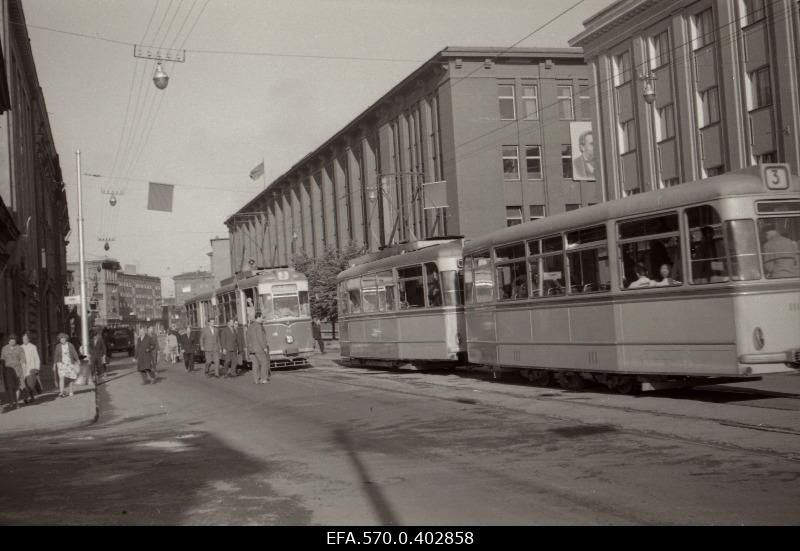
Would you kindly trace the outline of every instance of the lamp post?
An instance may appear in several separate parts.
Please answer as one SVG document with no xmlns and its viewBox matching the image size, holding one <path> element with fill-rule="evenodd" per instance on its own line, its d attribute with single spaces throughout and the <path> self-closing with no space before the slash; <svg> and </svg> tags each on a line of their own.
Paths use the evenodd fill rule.
<svg viewBox="0 0 800 551">
<path fill-rule="evenodd" d="M 77 180 L 78 206 L 78 226 L 79 248 L 80 291 L 81 323 L 81 351 L 88 356 L 88 344 L 89 340 L 87 296 L 86 285 L 85 259 L 84 240 L 84 221 L 82 207 L 81 157 L 80 150 L 76 150 Z"/>
<path fill-rule="evenodd" d="M 642 95 L 644 99 L 648 104 L 652 105 L 656 98 L 655 81 L 657 78 L 656 74 L 649 70 L 643 70 L 640 75 L 640 79 L 643 83 Z"/>
</svg>

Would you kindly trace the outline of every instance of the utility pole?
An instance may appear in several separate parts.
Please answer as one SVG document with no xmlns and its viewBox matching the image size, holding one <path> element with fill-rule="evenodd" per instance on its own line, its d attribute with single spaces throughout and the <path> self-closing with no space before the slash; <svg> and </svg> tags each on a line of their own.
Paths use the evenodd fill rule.
<svg viewBox="0 0 800 551">
<path fill-rule="evenodd" d="M 88 321 L 88 314 L 86 286 L 85 258 L 84 241 L 84 221 L 82 209 L 81 155 L 80 150 L 76 150 L 77 179 L 78 201 L 78 223 L 79 245 L 80 292 L 81 324 L 81 351 L 88 356 L 88 344 L 89 340 Z"/>
</svg>

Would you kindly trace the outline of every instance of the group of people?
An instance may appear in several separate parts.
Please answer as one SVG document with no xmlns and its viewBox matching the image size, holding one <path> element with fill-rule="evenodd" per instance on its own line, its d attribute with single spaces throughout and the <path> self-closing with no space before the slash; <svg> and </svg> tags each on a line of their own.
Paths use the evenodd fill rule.
<svg viewBox="0 0 800 551">
<path fill-rule="evenodd" d="M 220 378 L 220 366 L 224 369 L 223 379 L 238 376 L 239 365 L 243 365 L 248 355 L 252 364 L 254 384 L 265 384 L 270 381 L 271 375 L 269 356 L 269 347 L 264 326 L 264 319 L 261 312 L 256 312 L 253 316 L 253 321 L 248 325 L 246 330 L 238 324 L 238 320 L 229 320 L 226 326 L 221 328 L 215 327 L 213 319 L 209 319 L 206 326 L 202 331 L 200 339 L 200 347 L 205 356 L 205 376 Z M 213 365 L 213 375 L 210 369 Z"/>
</svg>

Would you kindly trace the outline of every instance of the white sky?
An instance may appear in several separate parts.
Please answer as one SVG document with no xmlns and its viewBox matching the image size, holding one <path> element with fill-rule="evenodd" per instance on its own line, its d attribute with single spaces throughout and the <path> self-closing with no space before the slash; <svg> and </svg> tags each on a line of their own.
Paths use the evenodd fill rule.
<svg viewBox="0 0 800 551">
<path fill-rule="evenodd" d="M 444 46 L 509 46 L 578 0 L 210 0 L 187 40 L 188 33 L 207 0 L 23 0 L 32 48 L 68 190 L 72 235 L 67 258 L 77 260 L 77 200 L 75 150 L 81 149 L 82 173 L 108 175 L 113 172 L 127 181 L 83 176 L 87 260 L 110 255 L 124 264 L 137 264 L 139 273 L 162 276 L 165 296 L 173 294 L 172 274 L 208 268 L 209 239 L 227 235 L 224 220 L 260 191 L 263 183 L 250 181 L 248 172 L 264 158 L 268 183 L 347 123 Z M 135 59 L 131 46 L 30 28 L 39 26 L 120 41 L 178 47 L 185 40 L 186 63 L 166 65 L 170 80 L 167 90 L 157 91 L 151 81 L 155 61 Z M 582 29 L 582 21 L 610 4 L 612 0 L 584 0 L 578 7 L 519 45 L 561 47 Z M 173 213 L 146 211 L 147 181 L 176 184 Z M 201 53 L 196 50 L 404 59 L 404 63 Z M 101 190 L 124 190 L 113 209 Z M 114 238 L 107 254 L 99 237 Z"/>
</svg>

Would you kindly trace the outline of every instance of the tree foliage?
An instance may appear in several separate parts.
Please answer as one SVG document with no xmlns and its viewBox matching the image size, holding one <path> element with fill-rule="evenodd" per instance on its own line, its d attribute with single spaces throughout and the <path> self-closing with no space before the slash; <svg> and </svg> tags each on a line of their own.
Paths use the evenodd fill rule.
<svg viewBox="0 0 800 551">
<path fill-rule="evenodd" d="M 325 321 L 334 323 L 338 322 L 338 303 L 336 279 L 339 273 L 348 268 L 349 261 L 364 254 L 365 250 L 362 245 L 352 242 L 340 250 L 331 246 L 326 247 L 322 255 L 317 258 L 301 253 L 294 256 L 292 260 L 294 269 L 304 274 L 308 278 L 311 313 L 312 317 Z"/>
</svg>

